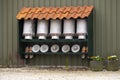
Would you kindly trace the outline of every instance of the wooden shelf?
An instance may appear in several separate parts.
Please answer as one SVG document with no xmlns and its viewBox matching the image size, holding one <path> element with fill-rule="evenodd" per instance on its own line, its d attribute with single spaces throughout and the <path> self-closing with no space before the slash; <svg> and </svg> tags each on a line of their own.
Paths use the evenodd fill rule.
<svg viewBox="0 0 120 80">
<path fill-rule="evenodd" d="M 77 39 L 57 39 L 59 40 L 55 39 L 46 39 L 42 40 L 36 39 L 29 40 L 25 39 L 21 39 L 21 42 L 28 42 L 32 43 L 30 42 L 35 43 L 39 43 L 37 42 L 41 43 L 46 42 L 54 43 L 58 43 L 65 42 L 65 43 L 70 42 L 87 42 L 88 40 L 87 39 L 83 40 Z"/>
<path fill-rule="evenodd" d="M 29 54 L 34 55 L 47 54 L 86 54 L 88 53 L 83 53 L 79 52 L 75 53 L 71 52 L 66 53 L 60 52 L 55 53 L 49 52 L 44 53 L 40 52 L 34 53 L 35 52 L 29 53 L 27 53 L 23 52 L 23 54 L 27 55 L 31 55 Z"/>
<path fill-rule="evenodd" d="M 33 37 L 34 38 L 30 40 L 24 39 L 25 38 L 21 35 L 23 35 L 23 29 L 24 21 L 23 19 L 18 21 L 18 25 L 19 25 L 18 29 L 18 33 L 19 39 L 18 38 L 19 44 L 19 52 L 21 56 L 21 58 L 24 58 L 24 55 L 28 55 L 26 54 L 31 55 L 29 54 L 36 55 L 43 55 L 41 54 L 45 55 L 43 54 L 48 55 L 46 54 L 50 55 L 48 54 L 52 55 L 56 54 L 60 55 L 58 54 L 65 55 L 63 54 L 67 55 L 65 54 L 77 55 L 77 54 L 79 55 L 84 54 L 88 54 L 88 56 L 92 56 L 93 54 L 93 13 L 87 18 L 85 18 L 87 22 L 87 32 L 86 39 L 83 40 L 79 39 L 78 40 L 78 35 L 76 34 L 73 35 L 73 39 L 64 39 L 65 37 L 65 35 L 63 35 L 59 36 L 59 39 L 51 39 L 51 35 L 47 35 L 46 38 L 47 39 L 41 40 L 43 39 L 38 39 L 38 38 L 37 36 Z M 48 52 L 44 53 L 40 52 L 36 53 L 26 53 L 24 52 L 27 46 L 30 47 L 32 47 L 34 45 L 37 44 L 41 46 L 41 45 L 46 44 L 50 47 L 54 44 L 60 45 L 59 46 L 60 48 L 64 45 L 66 44 L 71 46 L 70 47 L 74 45 L 75 44 L 81 45 L 80 46 L 80 51 L 77 53 L 73 53 L 72 51 L 67 53 L 62 53 L 64 52 L 60 51 L 56 53 L 49 52 L 51 51 L 49 50 Z M 80 52 L 82 51 L 82 47 L 85 47 L 83 46 L 88 47 L 88 51 L 89 52 L 85 53 Z M 37 30 L 37 20 L 35 20 L 35 30 Z M 63 26 L 63 22 L 61 26 L 62 28 Z M 47 26 L 50 27 L 50 25 Z"/>
</svg>

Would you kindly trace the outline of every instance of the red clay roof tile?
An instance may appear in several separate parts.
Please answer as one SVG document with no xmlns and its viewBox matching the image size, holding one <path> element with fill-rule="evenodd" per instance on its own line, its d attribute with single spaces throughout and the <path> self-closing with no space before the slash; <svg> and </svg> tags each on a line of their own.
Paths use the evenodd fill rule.
<svg viewBox="0 0 120 80">
<path fill-rule="evenodd" d="M 77 12 L 77 8 L 79 7 L 71 7 L 71 9 L 70 13 L 76 13 Z"/>
<path fill-rule="evenodd" d="M 56 13 L 60 13 L 60 12 L 64 11 L 64 9 L 66 8 L 63 7 L 59 8 L 56 12 Z"/>
<path fill-rule="evenodd" d="M 49 8 L 49 14 L 54 13 L 60 8 Z"/>
<path fill-rule="evenodd" d="M 60 17 L 62 13 L 61 12 L 59 13 L 56 14 L 56 12 L 52 19 L 56 19 L 59 18 L 59 15 Z"/>
<path fill-rule="evenodd" d="M 22 14 L 27 13 L 32 9 L 30 8 L 24 8 L 21 12 Z"/>
<path fill-rule="evenodd" d="M 71 8 L 72 7 L 64 7 L 64 8 L 62 12 L 63 13 L 69 12 L 70 14 Z"/>
<path fill-rule="evenodd" d="M 50 7 L 46 8 L 48 7 L 44 7 L 38 8 L 40 7 L 33 8 L 29 8 L 31 7 L 27 8 L 25 7 L 21 9 L 19 13 L 17 14 L 16 18 L 19 20 L 23 18 L 24 19 L 35 19 L 33 18 L 42 19 L 47 19 L 45 20 L 52 19 L 57 19 L 58 18 L 59 19 L 68 18 L 66 19 L 75 18 L 81 17 L 79 18 L 84 18 L 89 16 L 93 9 L 93 6 L 79 6 L 77 7 L 71 6 L 69 7 L 60 7 L 62 8 L 58 7 L 54 8 L 55 7 Z"/>
</svg>

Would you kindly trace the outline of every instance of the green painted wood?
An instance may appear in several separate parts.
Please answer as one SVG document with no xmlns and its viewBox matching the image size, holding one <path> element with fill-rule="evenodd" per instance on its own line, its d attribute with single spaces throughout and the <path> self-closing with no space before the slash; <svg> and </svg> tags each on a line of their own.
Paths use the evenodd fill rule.
<svg viewBox="0 0 120 80">
<path fill-rule="evenodd" d="M 20 9 L 24 7 L 24 3 L 23 5 L 24 1 L 22 1 L 18 0 L 18 4 L 19 2 L 18 7 L 18 11 L 20 11 Z M 29 1 L 28 4 L 29 6 Z"/>
<path fill-rule="evenodd" d="M 3 41 L 3 65 L 8 65 L 9 60 L 8 57 L 9 59 L 8 54 L 8 19 L 7 21 L 8 18 L 7 13 L 8 13 L 7 9 L 8 11 L 7 4 L 8 3 L 7 0 L 4 0 L 3 3 L 3 39 L 2 37 Z M 7 24 L 6 25 L 6 23 L 7 23 Z M 10 26 L 9 25 L 9 27 L 10 27 Z"/>
<path fill-rule="evenodd" d="M 21 39 L 20 41 L 23 43 L 32 43 L 30 42 L 35 43 L 46 43 L 44 42 L 52 43 L 74 43 L 79 42 L 80 43 L 89 41 L 87 39 L 83 40 L 77 39 L 71 39 L 73 40 L 67 39 L 69 40 L 61 39 L 57 40 L 49 39 L 43 40 L 35 39 L 29 40 Z"/>
<path fill-rule="evenodd" d="M 93 30 L 94 36 L 93 34 L 94 50 L 94 54 L 96 55 L 100 55 L 104 57 L 105 57 L 114 53 L 118 55 L 120 57 L 119 51 L 120 47 L 120 25 L 119 20 L 120 22 L 120 15 L 119 17 L 120 12 L 120 8 L 119 10 L 120 4 L 120 0 L 22 0 L 24 1 L 18 0 L 9 0 L 11 1 L 5 0 L 0 0 L 0 3 L 2 7 L 0 7 L 1 10 L 2 8 L 2 13 L 0 13 L 0 33 L 3 33 L 1 34 L 0 35 L 1 38 L 0 43 L 0 61 L 1 59 L 0 64 L 5 65 L 11 65 L 9 64 L 16 65 L 20 65 L 24 63 L 23 60 L 19 59 L 18 58 L 17 53 L 18 55 L 18 48 L 17 50 L 18 45 L 17 34 L 17 22 L 15 17 L 17 13 L 21 8 L 25 6 L 29 7 L 40 6 L 38 7 L 49 6 L 73 6 L 90 5 L 94 5 L 95 7 L 93 13 L 93 19 L 94 23 Z M 54 65 L 54 62 L 56 66 L 57 64 L 64 65 L 66 64 L 65 59 L 66 61 L 66 56 L 62 55 L 52 56 L 53 55 L 49 56 L 51 57 L 42 55 L 40 56 L 36 56 L 36 59 L 32 60 L 30 60 L 29 64 L 38 65 Z M 71 55 L 69 59 L 69 65 L 83 65 L 82 60 L 81 62 L 80 56 L 73 56 Z M 2 21 L 1 19 L 2 16 Z M 10 15 L 12 16 L 9 16 Z M 76 62 L 77 61 L 79 62 Z"/>
<path fill-rule="evenodd" d="M 116 8 L 117 12 L 116 10 L 116 36 L 117 34 L 116 41 L 117 39 L 116 43 L 117 42 L 116 46 L 117 44 L 117 53 L 116 53 L 119 57 L 120 55 L 119 51 L 120 53 L 120 34 L 119 36 L 120 32 L 119 29 L 120 31 L 120 21 L 119 23 L 120 19 L 120 14 L 119 16 L 120 12 L 120 8 L 119 10 L 120 4 L 119 6 L 120 0 L 117 0 L 116 3 L 117 3 Z M 120 60 L 120 57 L 119 58 Z"/>
<path fill-rule="evenodd" d="M 60 7 L 61 1 L 62 0 L 55 0 L 55 5 L 56 7 Z"/>
<path fill-rule="evenodd" d="M 48 3 L 50 3 L 49 6 L 54 7 L 55 5 L 55 0 L 52 0 Z"/>
<path fill-rule="evenodd" d="M 117 35 L 116 37 L 117 33 L 116 30 L 117 32 L 117 25 L 116 27 L 117 23 L 116 25 L 117 22 L 116 17 L 117 19 L 117 14 L 116 16 L 117 12 L 116 14 L 117 6 L 116 8 L 117 2 L 116 1 L 118 0 L 113 0 L 115 1 L 111 0 L 111 6 L 112 4 L 111 10 L 112 8 L 111 15 L 112 15 L 111 18 L 111 24 L 112 28 L 111 26 L 112 38 L 112 54 L 117 52 L 119 51 L 115 49 L 117 49 Z"/>
<path fill-rule="evenodd" d="M 17 25 L 18 27 L 17 22 L 16 17 L 15 17 L 18 11 L 16 6 L 18 5 L 18 2 L 15 0 L 13 2 L 12 10 L 13 8 L 13 13 L 12 20 L 13 18 L 12 25 L 13 23 L 13 28 L 12 28 L 14 32 L 12 32 L 13 40 L 13 49 L 12 47 L 13 53 L 12 57 L 13 59 L 13 65 L 19 64 L 18 63 L 18 57 L 17 59 L 18 51 L 18 30 L 17 32 L 18 28 Z"/>
<path fill-rule="evenodd" d="M 72 4 L 72 0 L 66 0 L 66 6 L 71 6 Z"/>
<path fill-rule="evenodd" d="M 34 0 L 29 0 L 28 3 L 30 7 L 34 7 Z"/>
<path fill-rule="evenodd" d="M 25 8 L 26 7 L 29 7 L 29 3 L 28 5 L 29 0 L 25 0 L 23 4 Z M 37 5 L 37 4 L 36 3 L 36 5 Z"/>
<path fill-rule="evenodd" d="M 93 15 L 93 23 L 94 21 L 93 28 L 93 40 L 94 48 L 93 46 L 94 52 L 95 55 L 96 53 L 96 8 L 94 8 L 93 13 L 94 17 Z M 94 7 L 95 5 L 95 0 L 93 3 Z"/>
<path fill-rule="evenodd" d="M 45 0 L 39 0 L 39 6 L 41 7 L 45 6 Z"/>
<path fill-rule="evenodd" d="M 71 0 L 71 5 L 73 6 L 77 6 L 77 0 Z"/>
<path fill-rule="evenodd" d="M 111 37 L 113 35 L 109 34 L 111 33 L 111 26 L 112 28 L 111 23 L 111 16 L 110 18 L 111 14 L 111 2 L 107 0 L 106 1 L 106 20 L 107 18 L 106 23 L 106 35 L 107 49 L 107 53 L 110 54 L 111 54 L 112 49 L 111 46 L 112 48 L 111 42 L 112 44 Z"/>
<path fill-rule="evenodd" d="M 18 63 L 17 63 L 18 66 L 21 66 L 24 65 L 25 62 L 20 57 L 19 53 L 18 53 L 17 58 L 18 58 Z M 19 13 L 20 9 L 24 7 L 24 1 L 23 1 L 22 2 L 19 0 L 19 1 L 17 1 L 18 2 L 18 5 L 17 6 L 18 9 L 17 10 Z M 18 27 L 18 22 L 17 22 L 17 27 Z M 29 2 L 28 2 L 28 6 L 29 6 Z M 17 42 L 18 42 L 18 39 L 17 39 Z M 18 52 L 20 52 L 18 51 Z M 18 29 L 18 28 L 17 28 Z M 17 44 L 18 45 L 18 44 Z"/>
<path fill-rule="evenodd" d="M 102 55 L 101 54 L 101 47 L 100 49 L 101 45 L 101 34 L 100 36 L 101 32 L 100 33 L 101 29 L 101 27 L 100 20 L 101 16 L 101 12 L 100 8 L 101 10 L 99 2 L 101 1 L 95 1 L 95 3 L 94 3 L 96 6 L 95 12 L 96 16 L 95 18 L 96 22 L 95 26 L 96 25 L 97 26 L 95 30 L 96 33 L 95 34 L 99 36 L 96 36 L 96 44 L 95 42 L 96 46 L 96 49 L 94 50 L 97 50 L 95 54 L 97 55 L 98 54 Z M 98 11 L 98 9 L 99 9 L 99 10 Z M 99 42 L 98 43 L 98 41 L 99 41 Z"/>
<path fill-rule="evenodd" d="M 101 38 L 102 43 L 101 50 L 102 48 L 101 54 L 102 52 L 101 56 L 103 57 L 107 56 L 106 49 L 107 51 L 106 47 L 107 48 L 105 44 L 106 44 L 106 33 L 105 35 L 106 31 L 106 28 L 105 30 L 106 26 L 105 24 L 106 24 L 105 20 L 106 22 L 106 18 L 103 16 L 101 16 L 101 30 L 102 28 L 101 32 L 102 30 L 101 36 L 102 34 L 102 40 Z M 100 5 L 101 9 L 101 15 L 106 15 L 105 12 L 106 8 L 105 10 L 105 0 L 103 2 L 102 0 Z"/>
<path fill-rule="evenodd" d="M 93 56 L 94 55 L 93 52 L 93 11 L 91 14 L 87 19 L 88 23 L 87 21 L 88 29 L 87 28 L 88 33 L 88 44 L 87 42 L 88 50 L 88 54 L 89 56 Z"/>
<path fill-rule="evenodd" d="M 38 7 L 39 5 L 40 0 L 36 0 L 35 2 L 34 0 L 34 7 Z"/>
<path fill-rule="evenodd" d="M 7 31 L 8 41 L 7 39 L 8 43 L 8 46 L 7 44 L 8 50 L 8 55 L 7 53 L 8 57 L 8 65 L 13 65 L 13 58 L 12 60 L 13 54 L 13 33 L 12 35 L 13 29 L 13 23 L 12 25 L 13 21 L 13 16 L 12 18 L 13 13 L 12 4 L 13 2 L 9 0 L 8 3 L 9 3 L 7 7 L 9 15 L 8 13 L 7 15 L 8 19 L 7 20 L 8 24 L 7 27 Z M 10 15 L 11 15 L 11 16 L 10 17 Z M 12 27 L 9 27 L 10 26 Z"/>
<path fill-rule="evenodd" d="M 82 6 L 83 4 L 83 0 L 77 0 L 77 6 Z"/>
<path fill-rule="evenodd" d="M 88 1 L 90 0 L 83 0 L 83 5 L 88 5 Z"/>
<path fill-rule="evenodd" d="M 88 0 L 88 5 L 94 5 L 94 0 Z M 102 1 L 101 0 L 101 2 L 102 2 Z M 100 2 L 100 4 L 101 4 L 101 3 Z"/>
<path fill-rule="evenodd" d="M 3 20 L 3 15 L 2 17 L 3 13 L 0 13 L 0 55 L 1 53 L 0 60 L 0 64 L 4 63 L 2 62 L 3 56 L 3 50 L 2 46 L 3 48 L 3 43 L 1 42 L 3 42 L 2 38 L 3 34 L 3 23 L 2 25 L 3 21 L 2 18 Z M 2 5 L 3 1 L 0 1 L 0 11 L 4 12 L 3 11 L 3 6 Z"/>
<path fill-rule="evenodd" d="M 94 14 L 93 19 L 93 23 L 94 21 L 93 28 L 93 33 L 94 39 L 93 40 L 94 44 L 93 42 L 94 46 L 94 54 L 95 56 L 97 52 L 95 51 L 98 49 L 95 49 L 99 47 L 96 46 L 96 39 L 97 35 L 96 37 L 97 33 L 97 30 L 96 32 L 97 28 L 96 25 L 97 27 L 96 22 L 97 24 L 96 15 L 96 9 L 98 12 L 99 10 L 97 10 L 96 2 L 96 0 L 94 0 L 94 4 L 92 4 L 96 7 L 95 8 L 93 12 L 93 16 Z"/>
<path fill-rule="evenodd" d="M 63 6 L 66 6 L 66 0 L 61 0 L 61 5 L 60 3 L 61 7 Z"/>
<path fill-rule="evenodd" d="M 49 7 L 50 5 L 50 0 L 44 0 L 44 6 Z M 56 2 L 53 1 L 52 3 L 54 4 Z"/>
</svg>

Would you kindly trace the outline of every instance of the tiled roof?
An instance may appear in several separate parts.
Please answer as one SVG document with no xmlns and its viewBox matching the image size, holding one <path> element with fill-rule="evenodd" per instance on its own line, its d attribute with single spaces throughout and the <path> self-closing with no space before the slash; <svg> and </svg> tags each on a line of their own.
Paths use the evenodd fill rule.
<svg viewBox="0 0 120 80">
<path fill-rule="evenodd" d="M 37 7 L 33 8 L 27 7 L 22 8 L 19 13 L 18 13 L 16 17 L 18 20 L 23 19 L 35 19 L 33 18 L 42 19 L 47 19 L 45 20 L 52 19 L 58 19 L 56 18 L 60 19 L 67 18 L 67 19 L 72 18 L 76 18 L 81 17 L 79 18 L 84 18 L 89 16 L 93 9 L 93 6 L 81 6 L 75 7 L 72 6 L 68 7 L 55 7 L 57 8 L 51 7 L 39 7 L 41 8 Z"/>
</svg>

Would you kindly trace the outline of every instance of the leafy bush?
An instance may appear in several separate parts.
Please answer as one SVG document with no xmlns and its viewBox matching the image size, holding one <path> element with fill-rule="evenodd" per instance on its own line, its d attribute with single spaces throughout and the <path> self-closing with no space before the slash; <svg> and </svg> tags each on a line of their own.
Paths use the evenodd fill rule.
<svg viewBox="0 0 120 80">
<path fill-rule="evenodd" d="M 118 60 L 118 57 L 115 55 L 110 55 L 112 56 L 108 56 L 107 59 L 110 60 Z"/>
<path fill-rule="evenodd" d="M 99 56 L 92 56 L 90 59 L 97 61 L 101 61 L 103 59 Z"/>
</svg>

